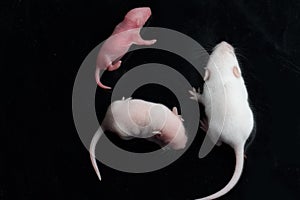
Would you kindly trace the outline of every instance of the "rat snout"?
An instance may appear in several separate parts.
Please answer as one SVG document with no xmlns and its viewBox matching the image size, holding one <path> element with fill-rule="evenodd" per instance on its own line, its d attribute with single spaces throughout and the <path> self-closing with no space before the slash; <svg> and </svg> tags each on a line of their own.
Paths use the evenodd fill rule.
<svg viewBox="0 0 300 200">
<path fill-rule="evenodd" d="M 234 50 L 232 46 L 228 43 L 226 41 L 222 41 L 220 44 L 220 45 L 226 47 L 224 48 L 228 48 L 228 49 L 233 51 Z"/>
<path fill-rule="evenodd" d="M 215 46 L 214 50 L 213 48 L 213 53 L 218 55 L 221 56 L 221 55 L 224 56 L 231 55 L 235 57 L 234 48 L 228 43 L 224 41 L 222 41 L 222 42 Z"/>
<path fill-rule="evenodd" d="M 149 19 L 152 13 L 151 14 L 151 9 L 148 7 L 144 7 L 146 8 L 142 8 L 144 9 L 143 12 L 144 14 L 145 12 L 145 20 Z"/>
<path fill-rule="evenodd" d="M 148 7 L 145 8 L 145 9 L 148 16 L 151 16 L 152 12 L 151 14 L 151 9 Z"/>
<path fill-rule="evenodd" d="M 223 41 L 217 46 L 222 49 L 233 53 L 234 52 L 234 48 L 228 43 L 224 41 Z"/>
<path fill-rule="evenodd" d="M 141 8 L 136 8 L 134 9 L 136 13 L 138 13 L 146 15 L 148 17 L 150 17 L 152 13 L 151 14 L 151 9 L 148 7 L 139 7 Z"/>
</svg>

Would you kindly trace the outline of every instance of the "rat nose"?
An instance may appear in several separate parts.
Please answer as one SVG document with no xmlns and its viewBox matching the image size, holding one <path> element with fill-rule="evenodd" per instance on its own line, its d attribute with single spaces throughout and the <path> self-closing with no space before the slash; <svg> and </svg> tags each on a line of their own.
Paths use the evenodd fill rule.
<svg viewBox="0 0 300 200">
<path fill-rule="evenodd" d="M 228 43 L 224 41 L 223 40 L 220 44 L 220 46 L 224 47 L 230 50 L 230 51 L 234 51 L 234 48 Z"/>
<path fill-rule="evenodd" d="M 213 48 L 213 51 L 218 49 L 223 52 L 223 51 L 226 52 L 234 53 L 234 48 L 228 43 L 224 41 L 221 42 Z"/>
<path fill-rule="evenodd" d="M 149 8 L 147 8 L 147 11 L 150 16 L 151 14 L 151 9 Z"/>
</svg>

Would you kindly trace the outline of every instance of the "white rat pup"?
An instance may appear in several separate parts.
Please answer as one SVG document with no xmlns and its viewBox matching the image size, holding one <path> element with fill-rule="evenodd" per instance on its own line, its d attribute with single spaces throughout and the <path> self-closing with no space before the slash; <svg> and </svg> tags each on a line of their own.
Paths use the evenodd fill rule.
<svg viewBox="0 0 300 200">
<path fill-rule="evenodd" d="M 165 106 L 164 105 L 131 98 L 125 99 L 124 96 L 122 100 L 115 101 L 109 106 L 104 119 L 101 125 L 103 131 L 108 130 L 117 134 L 121 138 L 126 140 L 134 138 L 145 138 L 162 146 L 170 147 L 176 150 L 185 148 L 187 141 L 187 137 L 185 129 L 182 122 L 183 120 L 180 115 L 178 115 L 177 109 L 175 106 L 172 111 Z M 98 130 L 93 137 L 90 146 L 90 156 L 92 164 L 98 176 L 99 180 L 102 180 L 98 169 L 95 157 L 95 151 L 96 145 L 101 136 L 102 132 Z"/>
<path fill-rule="evenodd" d="M 205 83 L 203 93 L 201 94 L 194 89 L 188 92 L 192 95 L 191 99 L 197 100 L 205 106 L 205 111 L 208 121 L 201 122 L 203 130 L 206 130 L 209 137 L 219 145 L 223 142 L 229 145 L 234 149 L 236 156 L 236 164 L 233 176 L 227 185 L 222 189 L 214 194 L 200 199 L 201 200 L 215 199 L 229 192 L 237 183 L 242 173 L 244 161 L 244 146 L 252 131 L 254 123 L 253 114 L 249 105 L 247 91 L 236 56 L 234 52 L 234 48 L 229 44 L 225 42 L 222 42 L 216 46 L 210 56 L 207 66 L 204 79 Z M 225 110 L 225 117 L 223 122 L 216 120 L 211 120 L 212 112 L 221 112 Z M 222 95 L 225 94 L 225 101 L 223 101 Z M 218 85 L 222 85 L 222 87 L 217 87 Z M 212 98 L 214 103 L 212 106 Z"/>
</svg>

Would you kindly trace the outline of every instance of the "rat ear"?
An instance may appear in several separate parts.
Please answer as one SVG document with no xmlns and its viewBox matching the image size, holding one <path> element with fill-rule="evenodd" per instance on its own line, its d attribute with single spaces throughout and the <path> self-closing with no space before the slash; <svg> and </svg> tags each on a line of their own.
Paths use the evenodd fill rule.
<svg viewBox="0 0 300 200">
<path fill-rule="evenodd" d="M 205 70 L 204 81 L 208 80 L 210 75 L 210 73 L 209 69 L 205 68 Z"/>
<path fill-rule="evenodd" d="M 173 107 L 172 112 L 176 115 L 178 115 L 178 111 L 176 107 Z"/>
<path fill-rule="evenodd" d="M 236 78 L 240 78 L 241 76 L 241 74 L 237 66 L 234 66 L 233 69 L 233 73 Z"/>
</svg>

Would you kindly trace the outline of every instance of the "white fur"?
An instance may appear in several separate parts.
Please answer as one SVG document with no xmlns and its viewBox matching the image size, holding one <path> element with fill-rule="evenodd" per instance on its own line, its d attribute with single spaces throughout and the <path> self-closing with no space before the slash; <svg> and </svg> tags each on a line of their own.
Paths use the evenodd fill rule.
<svg viewBox="0 0 300 200">
<path fill-rule="evenodd" d="M 232 46 L 225 42 L 222 42 L 215 47 L 213 52 L 210 56 L 206 71 L 205 80 L 206 78 L 203 94 L 199 94 L 194 90 L 189 92 L 194 96 L 190 97 L 199 101 L 205 106 L 205 111 L 209 122 L 208 135 L 214 142 L 219 136 L 219 143 L 224 142 L 229 145 L 235 150 L 236 158 L 236 165 L 234 174 L 231 180 L 223 189 L 216 193 L 207 197 L 201 199 L 201 200 L 208 199 L 215 199 L 225 194 L 233 188 L 238 181 L 241 175 L 243 167 L 244 145 L 247 139 L 250 135 L 253 128 L 253 115 L 248 102 L 248 93 L 242 77 L 240 68 Z M 224 121 L 216 120 L 211 120 L 212 114 L 212 105 L 214 112 L 224 111 L 226 113 Z M 225 99 L 221 98 L 225 91 Z M 218 87 L 220 84 L 220 80 L 222 87 Z M 211 102 L 214 102 L 213 106 Z"/>
</svg>

